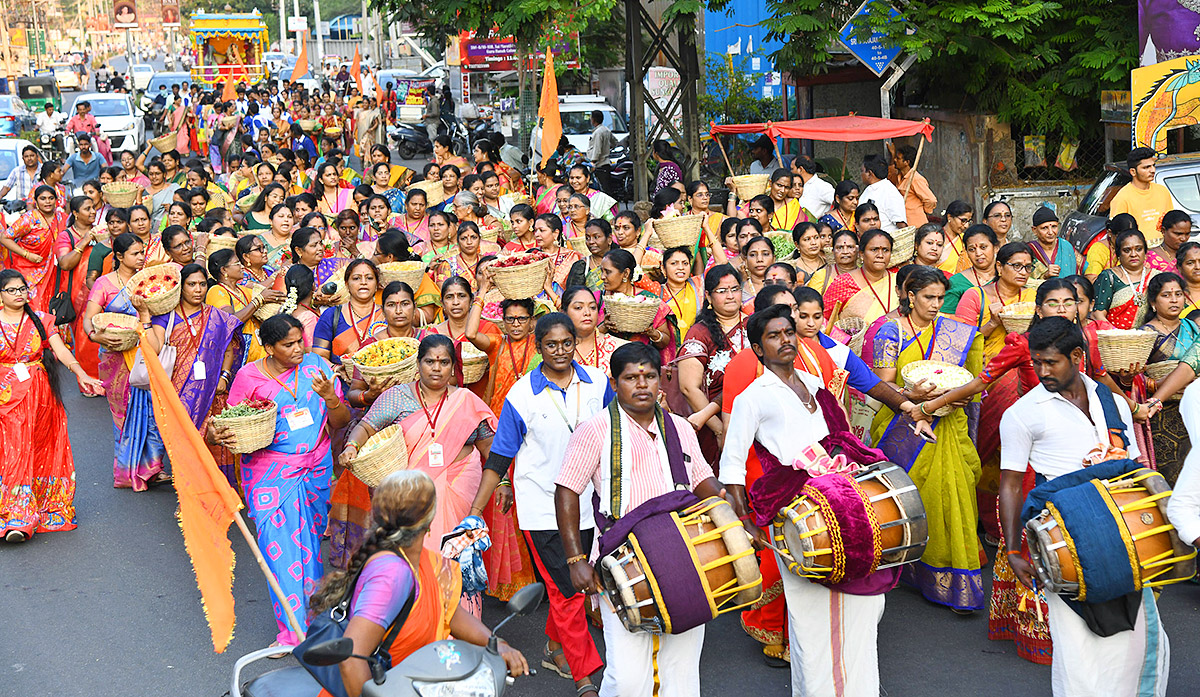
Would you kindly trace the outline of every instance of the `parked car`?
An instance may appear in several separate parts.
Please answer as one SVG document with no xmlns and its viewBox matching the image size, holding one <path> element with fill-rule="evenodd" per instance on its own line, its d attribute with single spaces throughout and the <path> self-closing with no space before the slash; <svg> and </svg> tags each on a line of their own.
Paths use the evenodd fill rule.
<svg viewBox="0 0 1200 697">
<path fill-rule="evenodd" d="M 24 166 L 21 157 L 21 153 L 26 146 L 35 145 L 28 140 L 17 138 L 0 138 L 0 182 L 6 180 L 13 170 L 19 166 Z M 10 191 L 4 196 L 4 201 L 10 201 L 16 198 L 15 191 Z"/>
<path fill-rule="evenodd" d="M 1111 202 L 1120 188 L 1132 180 L 1124 163 L 1110 163 L 1105 165 L 1104 171 L 1081 200 L 1079 206 L 1063 219 L 1060 235 L 1083 253 L 1095 237 L 1106 230 Z M 1189 213 L 1195 230 L 1200 231 L 1200 153 L 1189 153 L 1161 157 L 1157 160 L 1155 181 L 1166 186 L 1172 197 L 1172 207 Z"/>
<path fill-rule="evenodd" d="M 597 95 L 567 95 L 559 97 L 559 107 L 562 123 L 562 132 L 574 148 L 586 153 L 591 133 L 593 129 L 590 121 L 591 111 L 600 110 L 603 115 L 603 124 L 613 132 L 615 144 L 624 144 L 629 136 L 628 128 L 623 118 L 604 98 Z M 539 127 L 535 127 L 531 135 L 531 143 L 540 148 L 541 131 Z"/>
<path fill-rule="evenodd" d="M 92 93 L 81 95 L 77 101 L 88 101 L 101 132 L 109 138 L 112 152 L 129 150 L 140 151 L 145 145 L 145 125 L 140 111 L 136 109 L 131 97 L 127 94 L 115 93 Z"/>
<path fill-rule="evenodd" d="M 185 90 L 190 86 L 191 80 L 191 76 L 189 72 L 156 72 L 150 79 L 145 89 L 146 93 L 152 97 L 159 93 L 159 86 L 162 85 L 166 87 L 166 91 L 169 95 L 171 85 L 176 84 L 180 85 L 181 90 Z"/>
<path fill-rule="evenodd" d="M 59 63 L 50 66 L 53 71 L 53 75 L 60 90 L 78 90 L 82 88 L 82 82 L 81 77 L 75 66 L 67 63 Z"/>
<path fill-rule="evenodd" d="M 12 137 L 19 136 L 22 131 L 33 130 L 36 122 L 36 117 L 20 98 L 10 95 L 0 95 L 0 136 L 8 136 Z"/>
<path fill-rule="evenodd" d="M 55 77 L 51 75 L 38 75 L 40 76 L 22 77 L 17 78 L 17 91 L 20 98 L 29 109 L 35 112 L 43 109 L 46 102 L 52 102 L 56 110 L 61 111 L 63 104 L 61 94 Z"/>
<path fill-rule="evenodd" d="M 148 64 L 135 64 L 130 67 L 128 78 L 132 84 L 133 89 L 138 90 L 146 90 L 155 74 L 155 70 L 153 66 Z"/>
</svg>

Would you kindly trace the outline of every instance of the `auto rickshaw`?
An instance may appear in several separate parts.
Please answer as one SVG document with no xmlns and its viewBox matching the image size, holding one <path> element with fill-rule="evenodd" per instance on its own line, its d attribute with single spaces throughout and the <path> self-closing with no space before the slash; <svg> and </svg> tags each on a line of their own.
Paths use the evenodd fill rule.
<svg viewBox="0 0 1200 697">
<path fill-rule="evenodd" d="M 63 104 L 62 97 L 54 74 L 45 74 L 29 77 L 18 77 L 17 86 L 18 95 L 25 105 L 35 112 L 41 111 L 47 102 L 53 103 L 55 111 L 61 111 Z"/>
</svg>

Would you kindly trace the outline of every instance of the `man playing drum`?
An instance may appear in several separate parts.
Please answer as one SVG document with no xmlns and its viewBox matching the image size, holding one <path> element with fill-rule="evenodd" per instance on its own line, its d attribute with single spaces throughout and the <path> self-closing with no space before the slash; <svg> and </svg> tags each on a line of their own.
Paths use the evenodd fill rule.
<svg viewBox="0 0 1200 697">
<path fill-rule="evenodd" d="M 582 545 L 579 527 L 580 496 L 592 483 L 598 495 L 598 519 L 628 516 L 644 503 L 673 491 L 682 484 L 701 498 L 721 495 L 721 489 L 702 453 L 693 428 L 684 418 L 664 412 L 657 404 L 661 365 L 659 352 L 646 344 L 634 342 L 622 346 L 612 353 L 610 366 L 618 402 L 580 425 L 572 435 L 556 483 L 555 505 L 559 531 L 575 588 L 592 594 L 602 591 L 601 581 L 588 559 L 588 549 Z M 678 635 L 628 631 L 606 600 L 601 603 L 606 654 L 604 678 L 600 690 L 601 697 L 693 697 L 700 694 L 699 664 L 704 635 L 703 624 Z M 685 475 L 686 483 L 674 481 L 677 472 Z M 602 548 L 608 542 L 601 533 Z"/>
<path fill-rule="evenodd" d="M 719 470 L 731 504 L 751 534 L 764 546 L 769 543 L 759 526 L 769 524 L 781 507 L 792 503 L 810 477 L 810 470 L 793 466 L 796 461 L 816 464 L 822 453 L 842 452 L 851 463 L 865 464 L 884 460 L 881 452 L 866 447 L 852 435 L 838 402 L 824 387 L 821 379 L 795 369 L 797 338 L 790 307 L 780 303 L 753 314 L 747 325 L 750 346 L 766 369 L 738 397 L 733 406 Z M 862 579 L 831 585 L 819 584 L 788 571 L 785 559 L 777 557 L 787 603 L 793 697 L 879 694 L 877 626 L 884 612 L 884 592 L 893 588 L 899 577 L 899 567 L 878 571 Z M 764 472 L 751 488 L 757 517 L 748 510 L 746 485 L 746 456 L 753 446 Z"/>
<path fill-rule="evenodd" d="M 1039 483 L 1075 472 L 1092 464 L 1111 459 L 1138 458 L 1137 442 L 1127 435 L 1133 417 L 1123 399 L 1114 399 L 1110 390 L 1080 373 L 1077 366 L 1085 359 L 1085 338 L 1076 324 L 1064 318 L 1053 317 L 1042 321 L 1029 332 L 1030 357 L 1041 384 L 1029 391 L 1004 413 L 1000 426 L 1001 446 L 1000 520 L 1011 567 L 1021 583 L 1036 591 L 1036 578 L 1032 563 L 1021 554 L 1022 481 L 1028 466 L 1036 473 Z M 1069 603 L 1056 594 L 1047 592 L 1049 629 L 1053 644 L 1052 689 L 1054 697 L 1112 697 L 1138 695 L 1161 697 L 1166 691 L 1170 650 L 1151 588 L 1104 604 Z M 1093 632 L 1092 625 L 1105 634 Z"/>
</svg>

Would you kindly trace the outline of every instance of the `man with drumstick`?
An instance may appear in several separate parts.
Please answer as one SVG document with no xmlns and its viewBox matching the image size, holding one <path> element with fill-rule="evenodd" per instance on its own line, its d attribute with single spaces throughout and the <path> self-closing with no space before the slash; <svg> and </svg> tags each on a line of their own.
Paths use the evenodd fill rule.
<svg viewBox="0 0 1200 697">
<path fill-rule="evenodd" d="M 1114 399 L 1110 390 L 1078 372 L 1086 350 L 1085 338 L 1077 325 L 1066 318 L 1052 317 L 1041 321 L 1029 333 L 1029 352 L 1040 383 L 1005 411 L 1000 426 L 1001 445 L 1000 519 L 1010 566 L 1019 581 L 1032 590 L 1038 589 L 1034 568 L 1021 552 L 1023 528 L 1020 518 L 1024 498 L 1022 483 L 1027 468 L 1032 468 L 1040 483 L 1106 460 L 1138 458 L 1137 442 L 1127 435 L 1133 419 L 1124 399 Z M 1151 589 L 1103 603 L 1069 603 L 1055 593 L 1044 593 L 1049 610 L 1048 624 L 1053 644 L 1052 689 L 1054 697 L 1121 697 L 1136 695 L 1160 697 L 1165 694 L 1169 662 L 1169 646 Z M 1105 634 L 1094 633 L 1093 626 Z"/>
<path fill-rule="evenodd" d="M 645 502 L 676 490 L 675 471 L 687 477 L 686 485 L 699 499 L 722 495 L 721 487 L 704 459 L 692 425 L 681 417 L 663 412 L 657 402 L 660 382 L 661 358 L 655 348 L 636 342 L 623 345 L 612 353 L 610 364 L 617 402 L 580 425 L 572 435 L 556 482 L 555 505 L 560 536 L 575 587 L 589 593 L 602 593 L 602 583 L 588 559 L 588 549 L 582 544 L 579 527 L 581 494 L 592 484 L 597 492 L 600 516 L 625 517 Z M 601 605 L 606 653 L 604 678 L 600 688 L 600 697 L 693 697 L 700 695 L 699 664 L 704 635 L 704 625 L 676 634 L 656 634 L 628 631 L 606 600 Z M 716 414 L 715 409 L 702 410 L 705 420 Z M 613 469 L 621 474 L 618 482 L 612 475 Z M 608 542 L 601 533 L 602 547 Z"/>
<path fill-rule="evenodd" d="M 834 464 L 827 453 L 837 448 L 849 462 L 863 465 L 884 460 L 883 454 L 862 444 L 852 434 L 837 400 L 825 389 L 821 378 L 796 370 L 797 336 L 790 306 L 775 304 L 752 315 L 747 326 L 749 345 L 766 369 L 738 396 L 731 413 L 719 470 L 731 505 L 760 546 L 771 546 L 760 526 L 768 525 L 779 509 L 792 503 L 812 474 L 828 470 Z M 877 695 L 879 691 L 877 628 L 885 607 L 883 593 L 895 586 L 901 571 L 896 567 L 843 583 L 824 585 L 791 573 L 782 557 L 778 559 L 787 606 L 791 656 L 792 692 L 793 697 L 832 697 L 836 695 Z M 762 464 L 763 474 L 751 487 L 757 513 L 749 513 L 746 486 L 746 460 L 752 446 Z"/>
</svg>

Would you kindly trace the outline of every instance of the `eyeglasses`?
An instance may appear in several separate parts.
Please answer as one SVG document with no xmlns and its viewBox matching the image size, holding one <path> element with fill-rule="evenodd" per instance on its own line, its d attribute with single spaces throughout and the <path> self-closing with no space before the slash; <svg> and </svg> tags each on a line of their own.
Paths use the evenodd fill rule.
<svg viewBox="0 0 1200 697">
<path fill-rule="evenodd" d="M 718 296 L 722 296 L 722 297 L 736 293 L 740 293 L 741 289 L 737 287 L 731 288 L 718 288 L 713 290 L 711 294 Z"/>
<path fill-rule="evenodd" d="M 1013 215 L 1010 213 L 994 213 L 994 214 L 987 215 L 988 219 L 1009 220 L 1013 218 Z"/>
<path fill-rule="evenodd" d="M 1075 307 L 1079 302 L 1075 300 L 1065 300 L 1063 301 L 1049 301 L 1044 304 L 1047 308 L 1052 310 L 1067 309 Z"/>
<path fill-rule="evenodd" d="M 502 320 L 506 323 L 514 325 L 522 325 L 530 321 L 531 317 L 529 316 L 514 316 L 516 317 L 505 316 Z"/>
<path fill-rule="evenodd" d="M 971 223 L 973 216 L 967 215 L 968 216 L 963 216 L 955 218 L 957 220 L 961 223 L 965 225 Z"/>
<path fill-rule="evenodd" d="M 265 245 L 259 245 L 251 246 L 248 250 L 248 252 L 264 252 L 266 248 Z"/>
<path fill-rule="evenodd" d="M 1034 264 L 1021 264 L 1010 262 L 1005 264 L 1007 266 L 1017 271 L 1031 272 L 1034 268 Z"/>
<path fill-rule="evenodd" d="M 8 293 L 12 295 L 20 295 L 25 294 L 29 292 L 29 286 L 18 286 L 16 287 L 11 287 L 2 289 L 2 292 Z"/>
</svg>

